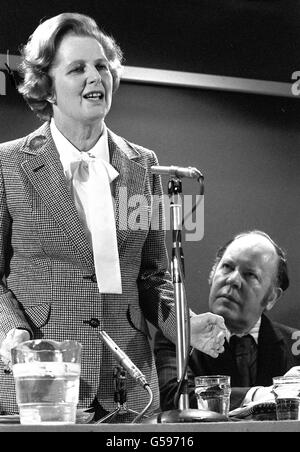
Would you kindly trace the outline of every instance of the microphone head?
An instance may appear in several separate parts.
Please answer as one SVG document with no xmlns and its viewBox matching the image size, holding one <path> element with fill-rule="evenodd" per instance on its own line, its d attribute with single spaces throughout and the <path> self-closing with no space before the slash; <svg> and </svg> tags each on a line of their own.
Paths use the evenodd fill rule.
<svg viewBox="0 0 300 452">
<path fill-rule="evenodd" d="M 189 167 L 185 168 L 186 167 L 170 166 L 161 166 L 157 165 L 151 167 L 151 171 L 153 174 L 168 175 L 173 177 L 182 178 L 184 177 L 189 178 L 194 178 L 198 180 L 203 179 L 204 179 L 203 175 L 202 174 L 197 168 L 193 167 Z"/>
</svg>

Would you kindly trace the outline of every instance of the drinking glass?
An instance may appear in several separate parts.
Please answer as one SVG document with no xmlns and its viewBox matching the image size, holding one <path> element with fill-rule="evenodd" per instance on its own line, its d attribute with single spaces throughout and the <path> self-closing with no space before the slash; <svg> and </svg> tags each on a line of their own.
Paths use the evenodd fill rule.
<svg viewBox="0 0 300 452">
<path fill-rule="evenodd" d="M 75 341 L 58 342 L 51 340 L 32 340 L 21 343 L 12 349 L 12 369 L 15 382 L 16 398 L 19 410 L 21 424 L 27 425 L 36 424 L 74 424 L 76 420 L 76 411 L 79 395 L 80 367 L 82 345 Z"/>
<path fill-rule="evenodd" d="M 213 375 L 211 376 L 199 376 L 195 377 L 195 392 L 197 399 L 198 409 L 211 411 L 219 413 L 223 415 L 228 416 L 230 404 L 231 386 L 231 380 L 230 376 L 218 375 Z"/>
<path fill-rule="evenodd" d="M 276 410 L 277 420 L 300 420 L 300 376 L 283 376 L 273 378 L 273 386 L 272 391 L 275 396 L 276 406 Z"/>
</svg>

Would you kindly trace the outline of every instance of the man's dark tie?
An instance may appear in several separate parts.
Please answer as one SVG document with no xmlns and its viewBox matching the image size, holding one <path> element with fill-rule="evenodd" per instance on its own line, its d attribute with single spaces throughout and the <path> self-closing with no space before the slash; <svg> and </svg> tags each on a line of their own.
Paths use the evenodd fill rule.
<svg viewBox="0 0 300 452">
<path fill-rule="evenodd" d="M 236 336 L 232 336 L 230 340 L 230 347 L 235 357 L 239 375 L 239 382 L 238 386 L 243 387 L 249 387 L 255 385 L 256 380 L 257 368 L 257 345 L 254 339 L 251 335 L 246 335 L 241 337 Z"/>
</svg>

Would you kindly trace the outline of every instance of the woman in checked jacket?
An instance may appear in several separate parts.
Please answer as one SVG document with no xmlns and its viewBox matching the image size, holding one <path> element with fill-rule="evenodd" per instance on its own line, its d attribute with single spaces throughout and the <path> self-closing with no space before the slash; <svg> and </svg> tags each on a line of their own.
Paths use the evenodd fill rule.
<svg viewBox="0 0 300 452">
<path fill-rule="evenodd" d="M 154 152 L 132 143 L 114 133 L 106 127 L 104 120 L 111 107 L 112 93 L 119 87 L 122 53 L 113 39 L 102 32 L 90 17 L 74 13 L 64 13 L 40 23 L 23 50 L 23 82 L 19 89 L 30 106 L 45 122 L 39 129 L 25 137 L 0 145 L 0 271 L 3 281 L 0 287 L 0 375 L 0 414 L 17 413 L 13 376 L 9 373 L 11 347 L 28 339 L 76 340 L 83 344 L 79 408 L 95 407 L 98 418 L 115 409 L 112 371 L 117 363 L 111 353 L 99 337 L 99 332 L 104 329 L 145 375 L 154 395 L 151 411 L 159 409 L 159 396 L 157 375 L 149 340 L 149 333 L 146 320 L 150 322 L 172 341 L 176 342 L 176 329 L 173 287 L 168 270 L 168 261 L 163 228 L 151 228 L 151 220 L 155 214 L 152 201 L 154 196 L 161 196 L 162 192 L 159 176 L 151 174 L 150 167 L 158 163 Z M 118 174 L 109 186 L 115 201 L 115 229 L 122 290 L 117 293 L 107 293 L 98 289 L 90 228 L 80 212 L 74 194 L 70 172 L 72 156 L 100 150 L 106 151 L 107 162 Z M 225 334 L 223 319 L 208 313 L 197 316 L 191 312 L 191 344 L 213 356 L 222 352 Z M 128 218 L 127 200 L 138 194 L 146 201 L 145 207 L 148 221 L 139 228 L 130 228 L 124 220 Z M 147 392 L 128 376 L 127 385 L 127 406 L 140 412 L 148 402 Z M 120 418 L 127 422 L 129 417 Z"/>
</svg>

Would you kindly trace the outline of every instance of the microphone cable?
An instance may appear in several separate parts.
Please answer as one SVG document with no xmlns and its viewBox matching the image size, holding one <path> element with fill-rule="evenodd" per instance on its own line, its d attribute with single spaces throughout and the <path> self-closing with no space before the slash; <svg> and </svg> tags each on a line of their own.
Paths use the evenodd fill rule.
<svg viewBox="0 0 300 452">
<path fill-rule="evenodd" d="M 145 384 L 144 387 L 144 389 L 148 392 L 150 399 L 148 403 L 145 407 L 134 419 L 131 423 L 132 424 L 138 423 L 140 421 L 152 404 L 153 400 L 153 392 L 150 387 L 149 384 Z"/>
<path fill-rule="evenodd" d="M 188 218 L 193 215 L 193 214 L 196 210 L 196 209 L 201 202 L 204 195 L 204 177 L 202 176 L 199 180 L 198 178 L 199 188 L 199 192 L 198 197 L 199 197 L 196 203 L 195 202 L 190 212 L 183 218 L 182 223 L 182 227 L 184 227 L 184 225 Z"/>
</svg>

